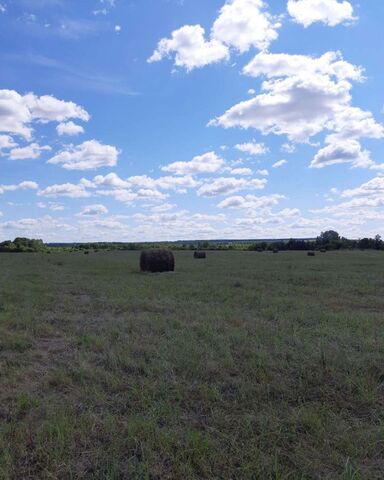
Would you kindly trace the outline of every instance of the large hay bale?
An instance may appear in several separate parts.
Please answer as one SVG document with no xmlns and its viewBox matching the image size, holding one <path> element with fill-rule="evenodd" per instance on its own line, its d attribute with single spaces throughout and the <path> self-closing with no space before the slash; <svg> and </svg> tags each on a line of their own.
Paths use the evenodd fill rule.
<svg viewBox="0 0 384 480">
<path fill-rule="evenodd" d="M 141 252 L 140 265 L 141 271 L 154 273 L 157 272 L 165 272 L 174 271 L 175 267 L 175 262 L 173 253 L 169 250 L 161 249 L 155 249 L 151 250 L 145 250 Z"/>
<path fill-rule="evenodd" d="M 315 252 L 311 251 L 308 251 L 307 253 L 307 257 L 308 256 L 314 257 L 315 256 Z"/>
<path fill-rule="evenodd" d="M 195 251 L 194 254 L 194 258 L 197 259 L 206 259 L 206 252 L 199 251 Z"/>
</svg>

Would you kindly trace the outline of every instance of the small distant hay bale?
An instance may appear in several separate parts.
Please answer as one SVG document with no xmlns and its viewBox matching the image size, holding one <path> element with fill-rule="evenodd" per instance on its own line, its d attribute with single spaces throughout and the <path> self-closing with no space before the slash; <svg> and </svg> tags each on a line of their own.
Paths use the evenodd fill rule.
<svg viewBox="0 0 384 480">
<path fill-rule="evenodd" d="M 307 257 L 308 256 L 314 257 L 315 256 L 315 252 L 311 251 L 308 251 L 307 253 Z"/>
<path fill-rule="evenodd" d="M 328 251 L 325 249 L 320 249 L 321 254 L 322 253 L 326 253 Z"/>
<path fill-rule="evenodd" d="M 84 253 L 85 255 L 89 255 L 89 251 L 87 250 L 85 250 Z"/>
<path fill-rule="evenodd" d="M 279 250 L 277 249 L 273 249 L 273 253 L 275 254 L 279 253 Z"/>
<path fill-rule="evenodd" d="M 167 272 L 174 271 L 175 267 L 175 261 L 173 253 L 169 250 L 161 249 L 154 249 L 152 250 L 145 250 L 141 252 L 140 265 L 141 271 L 146 272 L 158 273 L 159 272 Z"/>
<path fill-rule="evenodd" d="M 194 254 L 194 258 L 197 259 L 206 259 L 206 252 L 199 251 L 195 251 Z"/>
</svg>

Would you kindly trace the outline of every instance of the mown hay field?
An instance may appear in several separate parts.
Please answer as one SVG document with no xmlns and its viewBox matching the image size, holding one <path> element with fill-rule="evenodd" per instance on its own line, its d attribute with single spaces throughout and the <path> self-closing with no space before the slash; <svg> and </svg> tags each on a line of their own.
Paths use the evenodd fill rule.
<svg viewBox="0 0 384 480">
<path fill-rule="evenodd" d="M 115 252 L 83 254 L 0 254 L 0 479 L 259 479 L 264 480 L 345 479 L 383 479 L 384 462 L 384 253 L 374 252 L 330 252 L 309 257 L 303 252 L 274 254 L 250 252 L 208 252 L 206 261 L 195 261 L 192 252 L 176 252 L 176 273 L 148 274 L 139 272 L 139 252 Z"/>
</svg>

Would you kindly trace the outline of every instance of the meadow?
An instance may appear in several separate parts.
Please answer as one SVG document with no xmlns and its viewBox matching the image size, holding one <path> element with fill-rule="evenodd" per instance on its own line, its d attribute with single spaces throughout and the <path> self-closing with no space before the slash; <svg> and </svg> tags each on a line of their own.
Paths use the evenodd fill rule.
<svg viewBox="0 0 384 480">
<path fill-rule="evenodd" d="M 310 257 L 304 252 L 267 253 L 247 252 L 208 252 L 206 260 L 194 260 L 192 252 L 176 252 L 176 273 L 146 274 L 139 272 L 139 252 L 75 253 L 0 254 L 0 479 L 138 479 L 159 480 L 212 479 L 297 480 L 316 479 L 365 480 L 384 478 L 384 253 L 376 251 L 330 252 Z"/>
</svg>

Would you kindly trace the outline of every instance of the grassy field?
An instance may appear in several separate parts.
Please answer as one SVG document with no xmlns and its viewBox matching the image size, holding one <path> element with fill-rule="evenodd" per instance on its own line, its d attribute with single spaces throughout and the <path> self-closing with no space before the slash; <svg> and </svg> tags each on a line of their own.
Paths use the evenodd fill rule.
<svg viewBox="0 0 384 480">
<path fill-rule="evenodd" d="M 191 252 L 176 252 L 176 274 L 143 274 L 138 272 L 139 252 L 113 252 L 92 254 L 0 254 L 0 479 L 251 479 L 272 480 L 337 479 L 350 480 L 383 479 L 384 466 L 384 252 L 331 252 L 311 258 L 302 253 L 208 252 L 207 260 L 193 260 Z"/>
</svg>

